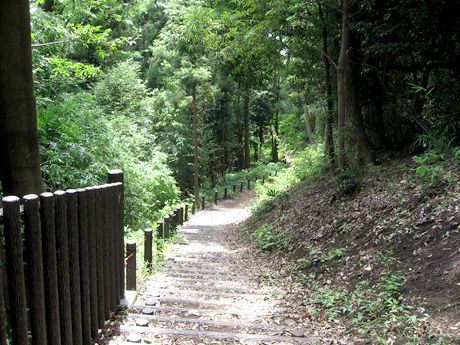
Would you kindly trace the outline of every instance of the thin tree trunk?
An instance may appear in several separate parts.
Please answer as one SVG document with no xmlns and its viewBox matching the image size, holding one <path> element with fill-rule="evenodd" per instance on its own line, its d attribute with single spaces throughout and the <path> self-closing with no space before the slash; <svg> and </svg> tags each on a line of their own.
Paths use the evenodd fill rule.
<svg viewBox="0 0 460 345">
<path fill-rule="evenodd" d="M 338 124 L 337 128 L 338 136 L 338 168 L 345 168 L 345 131 L 346 113 L 345 106 L 346 108 L 345 99 L 345 78 L 346 68 L 349 67 L 350 62 L 348 61 L 348 51 L 350 47 L 349 9 L 348 0 L 342 0 L 343 4 L 342 5 L 342 26 L 341 45 L 339 58 L 337 71 L 338 113 Z"/>
<path fill-rule="evenodd" d="M 32 70 L 30 13 L 28 0 L 1 0 L 0 5 L 0 138 L 0 178 L 4 195 L 11 194 L 21 196 L 31 193 L 40 193 L 42 189 L 36 115 L 36 108 L 33 85 Z"/>
<path fill-rule="evenodd" d="M 198 121 L 196 109 L 196 105 L 197 89 L 196 85 L 193 85 L 192 92 L 192 101 L 191 108 L 193 120 L 193 130 L 194 152 L 194 188 L 195 204 L 198 206 L 200 202 L 199 183 L 199 174 L 200 170 L 199 155 L 199 140 L 198 125 Z"/>
<path fill-rule="evenodd" d="M 237 94 L 236 114 L 237 134 L 238 149 L 237 152 L 237 160 L 238 168 L 239 170 L 243 169 L 244 165 L 243 144 L 243 128 L 241 118 L 240 100 L 240 96 L 241 95 Z"/>
<path fill-rule="evenodd" d="M 328 54 L 328 33 L 326 20 L 320 1 L 317 1 L 318 8 L 318 12 L 320 17 L 321 25 L 323 50 L 325 54 L 323 54 L 323 61 L 325 77 L 327 107 L 326 111 L 325 126 L 324 138 L 325 146 L 325 151 L 329 158 L 333 166 L 335 165 L 335 160 L 333 138 L 333 134 L 332 130 L 334 121 L 334 114 L 332 92 L 332 84 L 330 70 L 331 64 L 327 56 Z"/>
<path fill-rule="evenodd" d="M 371 117 L 372 121 L 372 126 L 377 138 L 377 145 L 384 149 L 387 146 L 385 126 L 383 114 L 384 110 L 383 87 L 379 77 L 377 71 L 374 71 L 370 79 L 370 84 L 368 87 L 370 95 L 369 100 L 369 113 Z"/>
<path fill-rule="evenodd" d="M 244 98 L 244 135 L 244 168 L 246 169 L 250 167 L 250 140 L 249 119 L 249 95 L 245 93 Z"/>
<path fill-rule="evenodd" d="M 307 138 L 308 142 L 310 145 L 314 144 L 313 132 L 312 129 L 310 119 L 309 111 L 307 101 L 304 93 L 302 92 L 300 95 L 302 103 L 303 112 L 303 116 L 306 127 Z"/>
<path fill-rule="evenodd" d="M 279 161 L 278 146 L 279 124 L 279 116 L 280 108 L 279 110 L 280 94 L 280 72 L 278 67 L 275 72 L 273 91 L 274 92 L 275 100 L 274 98 L 275 103 L 274 110 L 275 108 L 275 113 L 273 130 L 272 157 L 272 161 L 276 163 Z"/>
</svg>

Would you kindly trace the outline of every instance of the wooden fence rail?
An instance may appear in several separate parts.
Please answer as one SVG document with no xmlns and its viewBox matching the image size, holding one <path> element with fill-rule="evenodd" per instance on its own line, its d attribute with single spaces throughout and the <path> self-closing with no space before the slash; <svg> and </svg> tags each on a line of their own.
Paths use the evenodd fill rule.
<svg viewBox="0 0 460 345">
<path fill-rule="evenodd" d="M 75 190 L 59 191 L 37 195 L 26 195 L 21 199 L 15 196 L 3 197 L 3 210 L 0 209 L 0 228 L 3 223 L 3 237 L 5 262 L 0 271 L 0 345 L 77 345 L 90 344 L 97 336 L 125 297 L 125 290 L 136 290 L 136 242 L 124 242 L 124 179 L 122 170 L 113 170 L 108 173 L 108 184 Z M 145 229 L 144 259 L 151 267 L 154 232 L 158 239 L 169 239 L 189 217 L 189 207 L 186 203 L 176 208 L 159 223 L 156 230 Z M 229 198 L 229 187 L 225 187 L 223 198 Z M 238 184 L 233 184 L 230 190 L 236 193 Z M 205 198 L 201 197 L 201 209 L 205 208 Z M 195 201 L 190 212 L 195 215 L 196 207 Z M 240 181 L 240 193 L 245 184 Z M 216 204 L 218 197 L 216 190 L 214 200 Z M 250 190 L 250 178 L 246 187 Z M 7 286 L 6 295 L 2 289 Z M 262 183 L 266 181 L 263 175 Z"/>
<path fill-rule="evenodd" d="M 123 219 L 124 207 L 123 184 L 123 173 L 117 169 L 108 173 L 108 184 L 100 186 L 35 195 L 26 195 L 21 199 L 15 196 L 3 197 L 3 210 L 0 214 L 0 225 L 3 224 L 3 235 L 5 262 L 0 272 L 0 345 L 8 344 L 8 337 L 12 345 L 73 345 L 90 344 L 92 339 L 96 338 L 120 303 L 125 293 L 124 231 Z M 3 286 L 7 286 L 7 293 L 3 294 Z"/>
</svg>

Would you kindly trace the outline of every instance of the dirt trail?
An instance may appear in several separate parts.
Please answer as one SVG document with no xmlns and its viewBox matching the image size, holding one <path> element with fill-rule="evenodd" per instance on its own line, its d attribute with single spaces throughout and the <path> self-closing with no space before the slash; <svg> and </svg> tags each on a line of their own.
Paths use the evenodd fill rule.
<svg viewBox="0 0 460 345">
<path fill-rule="evenodd" d="M 227 200 L 198 213 L 187 222 L 179 232 L 183 239 L 172 246 L 165 267 L 151 277 L 120 328 L 120 335 L 112 344 L 133 343 L 176 344 L 316 344 L 326 342 L 330 343 L 326 334 L 315 334 L 314 329 L 318 329 L 309 318 L 305 316 L 305 307 L 302 303 L 301 288 L 293 286 L 288 277 L 282 275 L 278 269 L 270 266 L 264 259 L 258 256 L 251 247 L 238 240 L 238 225 L 250 216 L 249 205 L 253 195 L 249 190 L 232 200 Z"/>
</svg>

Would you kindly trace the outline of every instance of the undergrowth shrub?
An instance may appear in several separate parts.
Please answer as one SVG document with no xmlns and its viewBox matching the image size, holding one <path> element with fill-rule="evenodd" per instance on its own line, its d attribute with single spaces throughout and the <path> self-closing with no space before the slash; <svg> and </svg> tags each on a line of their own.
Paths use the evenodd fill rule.
<svg viewBox="0 0 460 345">
<path fill-rule="evenodd" d="M 219 198 L 223 197 L 225 187 L 227 187 L 229 197 L 233 197 L 232 188 L 234 184 L 235 184 L 239 193 L 240 183 L 243 182 L 245 190 L 247 187 L 247 182 L 249 178 L 251 188 L 254 188 L 254 184 L 256 180 L 260 180 L 264 177 L 267 182 L 269 179 L 269 175 L 274 176 L 276 171 L 278 176 L 282 174 L 282 170 L 285 169 L 285 164 L 278 162 L 280 163 L 256 164 L 252 165 L 250 168 L 237 172 L 228 173 L 216 183 L 213 184 L 210 179 L 205 179 L 202 185 L 201 193 L 210 203 L 214 198 L 214 191 L 218 191 Z"/>
<path fill-rule="evenodd" d="M 309 260 L 299 261 L 294 268 L 302 282 L 311 288 L 313 303 L 309 311 L 311 315 L 320 315 L 333 322 L 340 318 L 344 322 L 347 333 L 372 340 L 372 344 L 450 344 L 453 339 L 450 335 L 443 335 L 436 332 L 430 332 L 429 316 L 423 308 L 412 305 L 404 297 L 402 291 L 403 277 L 396 273 L 389 267 L 398 261 L 392 255 L 392 251 L 378 255 L 384 268 L 377 274 L 374 280 L 363 279 L 351 287 L 338 286 L 329 280 L 321 283 L 317 276 L 313 273 L 307 274 L 305 270 L 309 265 Z M 330 261 L 338 254 L 343 255 L 342 250 L 328 253 Z"/>
<path fill-rule="evenodd" d="M 269 211 L 279 202 L 286 199 L 288 196 L 287 192 L 291 187 L 300 182 L 307 180 L 313 179 L 318 176 L 328 168 L 328 160 L 324 153 L 324 148 L 322 144 L 312 146 L 308 147 L 296 155 L 288 168 L 283 170 L 278 173 L 277 177 L 263 184 L 258 182 L 256 186 L 257 198 L 253 206 L 254 219 L 256 220 Z"/>
<path fill-rule="evenodd" d="M 288 229 L 282 232 L 276 232 L 272 224 L 263 224 L 253 232 L 251 236 L 256 242 L 257 246 L 262 250 L 267 251 L 276 250 L 289 250 L 297 238 L 297 234 L 294 229 Z"/>
<path fill-rule="evenodd" d="M 451 163 L 458 169 L 460 169 L 460 147 L 456 147 L 445 151 L 439 151 L 435 149 L 430 149 L 421 154 L 413 156 L 412 159 L 417 165 L 415 170 L 415 174 L 419 179 L 425 188 L 436 188 L 448 183 L 451 180 L 452 174 L 450 167 Z"/>
</svg>

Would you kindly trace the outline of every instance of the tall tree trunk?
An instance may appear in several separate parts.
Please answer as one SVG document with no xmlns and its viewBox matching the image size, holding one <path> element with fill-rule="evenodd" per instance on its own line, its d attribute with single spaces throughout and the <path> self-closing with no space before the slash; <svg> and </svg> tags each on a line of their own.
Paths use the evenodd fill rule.
<svg viewBox="0 0 460 345">
<path fill-rule="evenodd" d="M 329 158 L 333 166 L 335 165 L 335 160 L 333 138 L 333 132 L 334 114 L 332 92 L 332 86 L 331 75 L 330 70 L 331 64 L 328 58 L 328 53 L 329 49 L 328 44 L 328 34 L 326 18 L 321 5 L 321 1 L 317 1 L 318 8 L 318 12 L 320 17 L 321 25 L 322 38 L 323 52 L 323 61 L 325 77 L 326 93 L 326 101 L 327 106 L 326 111 L 324 139 L 325 145 L 325 151 Z"/>
<path fill-rule="evenodd" d="M 200 202 L 199 183 L 200 164 L 199 159 L 199 142 L 198 121 L 198 117 L 196 109 L 196 105 L 197 89 L 196 85 L 193 85 L 192 90 L 192 102 L 191 107 L 193 122 L 193 131 L 194 153 L 194 189 L 195 205 L 199 205 Z"/>
<path fill-rule="evenodd" d="M 378 71 L 374 71 L 370 79 L 370 84 L 368 87 L 370 95 L 369 100 L 369 114 L 371 118 L 372 127 L 376 135 L 377 146 L 384 148 L 387 146 L 386 133 L 383 112 L 384 114 L 384 100 L 383 95 L 384 93 L 381 81 L 377 72 Z"/>
<path fill-rule="evenodd" d="M 244 168 L 246 169 L 250 167 L 250 139 L 249 118 L 249 96 L 246 91 L 246 93 L 244 96 L 244 106 L 243 104 L 244 111 L 243 109 L 244 115 Z"/>
<path fill-rule="evenodd" d="M 242 170 L 244 166 L 243 144 L 243 128 L 241 118 L 240 97 L 239 93 L 237 95 L 236 113 L 237 135 L 238 148 L 237 153 L 237 158 L 238 170 Z"/>
<path fill-rule="evenodd" d="M 257 162 L 259 161 L 259 144 L 255 141 L 253 142 L 254 148 L 254 161 Z"/>
<path fill-rule="evenodd" d="M 342 39 L 337 72 L 338 94 L 338 164 L 339 168 L 345 168 L 345 150 L 351 150 L 353 144 L 364 163 L 368 163 L 372 162 L 372 153 L 364 133 L 363 123 L 358 94 L 359 88 L 357 79 L 359 75 L 355 66 L 356 62 L 352 62 L 350 55 L 353 47 L 352 43 L 350 27 L 351 0 L 342 0 Z"/>
<path fill-rule="evenodd" d="M 259 122 L 257 131 L 258 143 L 258 151 L 257 157 L 256 159 L 256 154 L 255 152 L 254 159 L 256 161 L 263 159 L 263 154 L 264 136 L 264 124 Z"/>
<path fill-rule="evenodd" d="M 338 124 L 337 128 L 338 136 L 338 168 L 345 168 L 345 125 L 346 121 L 345 88 L 345 80 L 346 68 L 349 68 L 348 50 L 350 49 L 350 39 L 349 16 L 349 11 L 348 0 L 342 0 L 342 26 L 341 45 L 339 58 L 337 72 L 338 112 Z"/>
<path fill-rule="evenodd" d="M 273 134 L 272 153 L 272 161 L 276 163 L 279 161 L 278 145 L 279 127 L 279 118 L 280 108 L 279 104 L 280 100 L 280 73 L 279 68 L 276 68 L 275 72 L 273 89 L 275 106 L 274 104 L 275 113 L 273 131 L 272 136 Z"/>
<path fill-rule="evenodd" d="M 302 92 L 300 95 L 302 103 L 303 112 L 303 116 L 306 127 L 307 138 L 308 142 L 310 145 L 314 144 L 313 132 L 312 130 L 309 112 L 307 101 L 305 95 L 306 94 Z"/>
<path fill-rule="evenodd" d="M 42 189 L 36 114 L 36 108 L 33 85 L 32 71 L 31 38 L 29 0 L 1 0 L 0 5 L 0 138 L 0 178 L 4 195 L 11 194 L 21 196 L 30 193 L 40 193 Z"/>
</svg>

